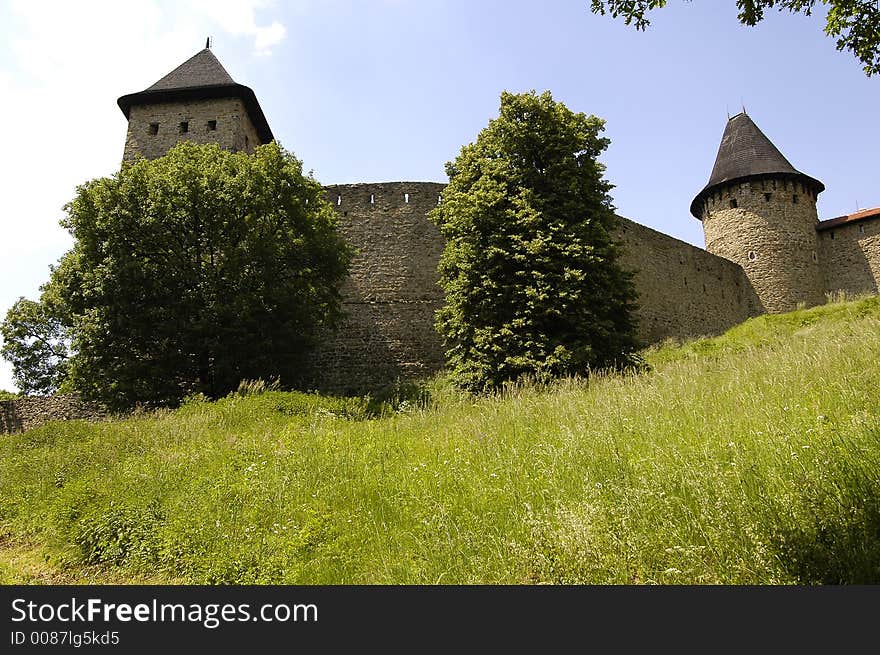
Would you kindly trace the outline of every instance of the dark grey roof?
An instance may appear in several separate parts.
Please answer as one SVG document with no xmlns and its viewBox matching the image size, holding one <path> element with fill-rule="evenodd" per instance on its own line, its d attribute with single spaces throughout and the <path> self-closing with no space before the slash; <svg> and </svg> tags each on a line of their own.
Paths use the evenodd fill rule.
<svg viewBox="0 0 880 655">
<path fill-rule="evenodd" d="M 234 81 L 211 51 L 207 48 L 202 50 L 146 89 L 146 92 L 207 86 L 235 85 Z"/>
<path fill-rule="evenodd" d="M 757 126 L 744 111 L 729 119 L 724 132 L 713 169 L 708 183 L 691 204 L 691 213 L 699 219 L 702 201 L 714 188 L 735 181 L 770 177 L 781 178 L 793 178 L 808 185 L 818 194 L 825 188 L 822 183 L 796 170 L 762 131 Z"/>
<path fill-rule="evenodd" d="M 205 48 L 143 91 L 122 96 L 116 101 L 128 120 L 132 106 L 162 103 L 234 97 L 241 99 L 262 142 L 267 143 L 274 139 L 272 132 L 253 91 L 248 87 L 235 82 L 210 50 Z"/>
</svg>

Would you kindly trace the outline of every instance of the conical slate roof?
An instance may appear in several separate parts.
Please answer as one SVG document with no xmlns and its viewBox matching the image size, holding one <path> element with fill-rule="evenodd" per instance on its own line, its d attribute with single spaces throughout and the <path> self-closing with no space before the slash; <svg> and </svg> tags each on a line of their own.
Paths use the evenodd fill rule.
<svg viewBox="0 0 880 655">
<path fill-rule="evenodd" d="M 262 142 L 267 143 L 273 140 L 273 135 L 254 93 L 249 87 L 236 83 L 210 50 L 205 48 L 173 70 L 151 86 L 141 92 L 125 95 L 119 98 L 117 103 L 127 118 L 129 118 L 131 106 L 141 105 L 234 97 L 241 99 Z"/>
<path fill-rule="evenodd" d="M 169 73 L 146 90 L 146 92 L 212 86 L 235 85 L 234 81 L 210 49 L 205 48 Z"/>
<path fill-rule="evenodd" d="M 771 177 L 795 179 L 809 186 L 817 193 L 823 191 L 825 187 L 821 182 L 798 171 L 791 164 L 745 112 L 733 116 L 729 119 L 724 132 L 713 169 L 708 183 L 691 204 L 691 212 L 696 218 L 701 218 L 701 206 L 704 199 L 714 188 L 732 182 Z"/>
</svg>

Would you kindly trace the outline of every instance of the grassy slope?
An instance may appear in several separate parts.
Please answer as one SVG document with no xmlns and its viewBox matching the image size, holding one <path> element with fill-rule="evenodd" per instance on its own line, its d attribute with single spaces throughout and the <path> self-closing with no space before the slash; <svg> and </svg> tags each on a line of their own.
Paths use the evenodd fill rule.
<svg viewBox="0 0 880 655">
<path fill-rule="evenodd" d="M 177 411 L 106 424 L 58 423 L 0 440 L 0 531 L 14 547 L 0 545 L 0 582 L 54 580 L 164 580 L 201 583 L 755 583 L 880 582 L 880 298 L 751 320 L 719 338 L 647 352 L 651 373 L 561 383 L 549 391 L 519 388 L 502 397 L 474 401 L 437 386 L 432 406 L 373 420 L 345 419 L 344 404 L 277 392 L 188 405 Z M 21 571 L 22 556 L 36 571 Z"/>
</svg>

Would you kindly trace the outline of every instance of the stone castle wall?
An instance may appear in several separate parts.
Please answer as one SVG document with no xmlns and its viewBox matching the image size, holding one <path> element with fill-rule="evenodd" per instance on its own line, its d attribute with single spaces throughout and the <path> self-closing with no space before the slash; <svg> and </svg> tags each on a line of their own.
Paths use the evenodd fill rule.
<svg viewBox="0 0 880 655">
<path fill-rule="evenodd" d="M 827 293 L 834 294 L 842 291 L 849 296 L 878 293 L 878 281 L 880 281 L 880 220 L 874 219 L 845 224 L 819 231 L 819 254 L 824 272 L 824 285 Z"/>
<path fill-rule="evenodd" d="M 812 306 L 825 302 L 825 285 L 818 255 L 816 198 L 812 192 L 799 182 L 768 179 L 737 183 L 718 188 L 707 199 L 702 212 L 707 251 L 739 264 L 745 271 L 765 311 L 775 313 L 795 310 L 799 305 Z"/>
<path fill-rule="evenodd" d="M 437 282 L 437 267 L 445 241 L 426 215 L 440 200 L 445 185 L 439 183 L 397 182 L 391 183 L 337 185 L 325 187 L 328 200 L 338 212 L 341 232 L 357 251 L 349 279 L 343 287 L 343 308 L 348 317 L 337 334 L 313 354 L 306 386 L 333 393 L 362 393 L 386 386 L 397 380 L 412 380 L 442 369 L 444 359 L 441 339 L 434 329 L 434 314 L 445 298 Z M 623 246 L 622 266 L 637 272 L 634 279 L 640 298 L 638 337 L 645 344 L 656 343 L 668 337 L 685 338 L 717 334 L 759 312 L 759 303 L 742 269 L 734 263 L 623 218 L 618 236 Z"/>
<path fill-rule="evenodd" d="M 636 315 L 638 322 L 637 338 L 644 344 L 657 343 L 667 338 L 683 339 L 715 335 L 761 312 L 759 301 L 743 269 L 736 264 L 699 248 L 621 217 L 617 237 L 621 244 L 621 266 L 635 273 L 634 281 L 639 297 Z"/>
<path fill-rule="evenodd" d="M 242 101 L 237 98 L 216 99 L 131 106 L 123 159 L 128 160 L 140 154 L 149 159 L 160 157 L 180 141 L 187 140 L 197 143 L 217 143 L 227 150 L 252 152 L 261 142 Z M 187 133 L 180 132 L 182 122 L 187 122 Z M 158 126 L 156 133 L 152 133 L 151 125 Z"/>
<path fill-rule="evenodd" d="M 0 401 L 0 433 L 16 433 L 29 430 L 51 420 L 71 420 L 75 419 L 98 420 L 107 417 L 107 411 L 96 404 L 83 401 L 78 394 L 57 394 L 52 396 L 39 396 L 18 398 L 11 400 Z"/>
<path fill-rule="evenodd" d="M 441 339 L 434 329 L 434 313 L 443 303 L 443 293 L 437 282 L 437 266 L 445 243 L 435 225 L 427 219 L 427 212 L 436 207 L 445 184 L 425 182 L 395 182 L 390 183 L 339 185 L 325 187 L 327 198 L 339 214 L 339 227 L 346 239 L 356 250 L 349 278 L 343 286 L 343 309 L 347 316 L 338 333 L 314 353 L 306 386 L 339 393 L 359 393 L 389 385 L 396 380 L 406 380 L 428 375 L 440 369 L 444 363 Z"/>
</svg>

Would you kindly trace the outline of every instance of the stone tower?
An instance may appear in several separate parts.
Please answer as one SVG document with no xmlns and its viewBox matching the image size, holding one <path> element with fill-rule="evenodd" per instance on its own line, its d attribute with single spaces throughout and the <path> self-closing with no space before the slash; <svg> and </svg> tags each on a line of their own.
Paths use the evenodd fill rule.
<svg viewBox="0 0 880 655">
<path fill-rule="evenodd" d="M 744 111 L 728 120 L 709 182 L 691 203 L 691 213 L 703 223 L 707 251 L 735 262 L 744 269 L 765 311 L 775 313 L 793 310 L 800 305 L 811 306 L 825 302 L 823 274 L 819 261 L 816 199 L 825 186 L 819 181 L 796 170 Z"/>
<path fill-rule="evenodd" d="M 150 159 L 162 156 L 180 140 L 189 140 L 198 143 L 217 143 L 228 150 L 252 152 L 259 145 L 270 142 L 274 137 L 253 91 L 248 87 L 235 83 L 210 50 L 205 48 L 145 90 L 120 97 L 117 102 L 129 122 L 123 159 L 128 160 L 140 155 Z"/>
</svg>

